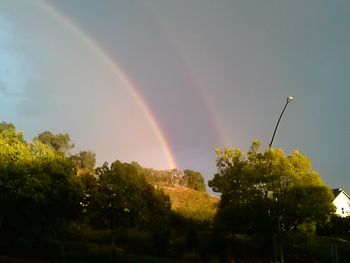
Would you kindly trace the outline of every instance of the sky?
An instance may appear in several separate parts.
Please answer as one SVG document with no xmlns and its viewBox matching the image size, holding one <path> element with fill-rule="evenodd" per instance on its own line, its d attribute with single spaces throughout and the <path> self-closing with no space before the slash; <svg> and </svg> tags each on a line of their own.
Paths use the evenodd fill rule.
<svg viewBox="0 0 350 263">
<path fill-rule="evenodd" d="M 208 181 L 215 173 L 215 148 L 226 146 L 247 150 L 253 139 L 261 140 L 263 150 L 268 147 L 274 128 L 287 96 L 293 96 L 294 100 L 289 104 L 278 129 L 273 146 L 282 148 L 287 154 L 296 149 L 310 158 L 323 180 L 332 187 L 341 187 L 350 193 L 350 138 L 350 120 L 348 112 L 350 57 L 350 2 L 345 0 L 265 0 L 193 0 L 189 1 L 153 0 L 106 0 L 102 1 L 88 0 L 0 0 L 0 120 L 14 123 L 18 129 L 23 131 L 28 140 L 45 130 L 69 133 L 76 150 L 91 150 L 96 153 L 98 164 L 115 160 L 139 162 L 143 166 L 159 169 L 179 168 L 200 171 Z"/>
</svg>

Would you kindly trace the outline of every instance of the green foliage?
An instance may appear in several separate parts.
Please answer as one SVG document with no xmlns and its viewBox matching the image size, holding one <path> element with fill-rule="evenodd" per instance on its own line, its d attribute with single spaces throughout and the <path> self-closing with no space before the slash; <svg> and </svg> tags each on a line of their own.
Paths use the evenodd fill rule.
<svg viewBox="0 0 350 263">
<path fill-rule="evenodd" d="M 81 184 L 74 175 L 71 162 L 62 155 L 36 140 L 32 145 L 25 142 L 21 133 L 17 133 L 12 126 L 8 129 L 1 129 L 0 134 L 0 205 L 1 237 L 5 239 L 13 239 L 28 232 L 29 229 L 35 229 L 36 226 L 40 226 L 44 229 L 75 217 L 80 213 Z"/>
<path fill-rule="evenodd" d="M 149 183 L 154 186 L 159 187 L 169 187 L 182 186 L 186 186 L 186 183 L 180 171 L 176 169 L 168 170 L 157 170 L 146 168 L 142 168 L 142 172 L 148 183 Z"/>
<path fill-rule="evenodd" d="M 79 153 L 74 155 L 70 156 L 70 158 L 75 166 L 77 170 L 77 175 L 80 175 L 88 173 L 89 174 L 94 174 L 95 172 L 96 156 L 94 152 L 88 151 L 80 151 Z"/>
<path fill-rule="evenodd" d="M 95 197 L 97 193 L 97 179 L 94 174 L 88 173 L 83 173 L 79 176 L 82 187 L 82 197 L 81 201 L 82 211 L 83 221 L 85 221 L 89 222 L 93 219 L 93 215 L 92 215 L 89 210 L 93 205 Z"/>
<path fill-rule="evenodd" d="M 202 177 L 201 173 L 193 171 L 193 170 L 186 169 L 185 171 L 184 169 L 184 174 L 183 179 L 185 180 L 187 187 L 195 190 L 205 192 L 206 190 L 206 189 L 203 176 Z"/>
<path fill-rule="evenodd" d="M 90 211 L 94 214 L 95 218 L 103 222 L 110 229 L 112 236 L 112 249 L 115 245 L 117 232 L 130 227 L 135 227 L 143 229 L 147 229 L 155 233 L 166 231 L 167 228 L 170 205 L 169 198 L 161 192 L 154 189 L 138 171 L 133 164 L 123 163 L 116 161 L 109 167 L 107 163 L 96 169 L 96 174 L 98 175 L 97 188 Z"/>
<path fill-rule="evenodd" d="M 3 136 L 7 136 L 10 141 L 11 136 L 13 141 L 18 140 L 23 142 L 24 141 L 23 134 L 22 132 L 16 132 L 16 127 L 11 123 L 1 122 L 0 125 L 0 133 L 4 134 L 3 135 Z"/>
<path fill-rule="evenodd" d="M 332 203 L 333 197 L 331 191 L 322 181 L 316 171 L 312 169 L 310 160 L 297 151 L 286 157 L 281 149 L 270 148 L 263 152 L 259 152 L 260 142 L 254 141 L 248 153 L 244 154 L 238 149 L 225 148 L 217 150 L 217 165 L 218 171 L 208 185 L 216 192 L 222 193 L 220 204 L 219 217 L 234 231 L 242 232 L 253 231 L 270 233 L 280 231 L 284 232 L 293 230 L 302 224 L 319 222 L 327 220 L 334 209 Z M 279 230 L 275 229 L 279 225 Z"/>
<path fill-rule="evenodd" d="M 108 227 L 109 227 L 114 231 L 118 227 L 120 228 L 134 225 L 137 218 L 133 217 L 138 215 L 138 204 L 135 199 L 139 199 L 138 192 L 136 191 L 137 183 L 136 185 L 123 166 L 121 162 L 116 162 L 109 167 L 106 162 L 102 167 L 97 168 L 96 171 L 98 178 L 97 190 L 95 198 L 95 207 L 99 217 L 103 218 Z"/>
<path fill-rule="evenodd" d="M 259 151 L 259 142 L 254 142 L 246 155 L 237 149 L 226 148 L 217 150 L 217 173 L 209 183 L 214 191 L 221 193 L 221 198 L 208 195 L 205 191 L 204 179 L 200 173 L 190 170 L 181 171 L 177 170 L 159 171 L 142 167 L 136 163 L 124 163 L 117 161 L 110 165 L 106 163 L 95 170 L 96 157 L 92 151 L 82 151 L 70 157 L 67 153 L 73 147 L 68 134 L 41 133 L 31 144 L 25 141 L 22 133 L 17 131 L 13 124 L 1 122 L 0 130 L 0 249 L 7 252 L 12 246 L 14 254 L 35 255 L 35 250 L 41 250 L 43 256 L 54 257 L 58 260 L 82 260 L 109 261 L 113 258 L 119 260 L 158 261 L 153 255 L 162 257 L 159 262 L 165 262 L 167 256 L 190 261 L 231 259 L 229 248 L 240 244 L 237 250 L 257 251 L 262 249 L 269 255 L 265 250 L 272 241 L 272 234 L 280 240 L 285 239 L 287 256 L 296 262 L 298 258 L 290 256 L 294 251 L 312 254 L 318 259 L 329 258 L 326 252 L 322 256 L 316 253 L 318 248 L 326 250 L 330 243 L 336 242 L 347 260 L 350 256 L 344 252 L 349 246 L 348 242 L 331 239 L 317 240 L 304 233 L 313 233 L 318 223 L 318 233 L 349 239 L 349 219 L 333 217 L 330 222 L 325 223 L 333 210 L 331 191 L 322 181 L 316 171 L 312 169 L 310 160 L 296 151 L 286 157 L 281 149 L 269 149 L 264 152 Z M 128 253 L 149 254 L 153 257 L 128 255 Z M 301 236 L 309 238 L 297 243 Z M 248 233 L 248 235 L 233 235 L 236 233 Z M 112 241 L 112 251 L 109 245 Z M 217 224 L 213 226 L 215 218 Z"/>
<path fill-rule="evenodd" d="M 169 170 L 157 170 L 146 168 L 141 167 L 138 163 L 132 163 L 144 176 L 148 182 L 154 186 L 159 187 L 187 187 L 193 189 L 197 191 L 201 191 L 205 192 L 206 188 L 203 176 L 198 172 L 192 170 L 186 169 L 183 173 L 179 170 L 175 169 Z"/>
<path fill-rule="evenodd" d="M 70 141 L 70 137 L 67 133 L 63 134 L 54 134 L 49 131 L 44 131 L 44 132 L 40 134 L 36 137 L 35 136 L 34 141 L 37 140 L 44 144 L 51 146 L 55 151 L 65 154 L 71 149 L 75 146 Z"/>
</svg>

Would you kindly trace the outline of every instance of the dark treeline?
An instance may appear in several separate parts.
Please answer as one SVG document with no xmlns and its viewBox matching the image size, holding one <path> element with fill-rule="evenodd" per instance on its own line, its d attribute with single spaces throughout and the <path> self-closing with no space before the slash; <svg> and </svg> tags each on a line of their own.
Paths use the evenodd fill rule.
<svg viewBox="0 0 350 263">
<path fill-rule="evenodd" d="M 0 261 L 13 260 L 24 262 L 29 259 L 38 261 L 63 262 L 229 262 L 233 260 L 237 262 L 333 262 L 347 262 L 350 258 L 349 234 L 350 219 L 334 217 L 333 196 L 329 188 L 312 168 L 310 160 L 296 151 L 287 157 L 280 149 L 270 149 L 260 153 L 259 144 L 255 141 L 247 154 L 230 148 L 217 149 L 217 172 L 209 183 L 213 190 L 221 194 L 220 202 L 212 201 L 207 193 L 203 177 L 200 173 L 190 170 L 180 171 L 176 170 L 162 171 L 142 167 L 137 162 L 125 163 L 118 161 L 97 167 L 95 155 L 92 151 L 82 151 L 76 154 L 71 153 L 74 146 L 68 134 L 54 134 L 48 131 L 41 133 L 30 142 L 25 141 L 22 133 L 17 131 L 14 125 L 7 123 L 0 123 Z M 207 211 L 199 213 L 198 205 L 203 205 Z M 193 199 L 185 204 L 183 196 Z"/>
</svg>

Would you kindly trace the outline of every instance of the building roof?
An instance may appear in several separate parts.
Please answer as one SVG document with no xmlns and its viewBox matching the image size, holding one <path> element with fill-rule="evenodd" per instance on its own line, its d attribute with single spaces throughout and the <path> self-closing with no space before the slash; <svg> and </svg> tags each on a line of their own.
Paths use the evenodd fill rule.
<svg viewBox="0 0 350 263">
<path fill-rule="evenodd" d="M 350 199 L 350 197 L 345 191 L 340 188 L 334 188 L 336 189 L 332 189 L 332 191 L 335 199 L 340 193 L 344 192 L 343 193 Z"/>
</svg>

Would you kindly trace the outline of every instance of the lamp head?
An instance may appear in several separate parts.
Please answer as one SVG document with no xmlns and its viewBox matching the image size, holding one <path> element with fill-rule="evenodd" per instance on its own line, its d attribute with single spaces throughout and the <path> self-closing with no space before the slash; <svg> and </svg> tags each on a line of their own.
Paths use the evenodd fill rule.
<svg viewBox="0 0 350 263">
<path fill-rule="evenodd" d="M 289 102 L 293 100 L 294 98 L 292 96 L 288 96 L 290 97 L 287 97 L 287 102 Z"/>
</svg>

